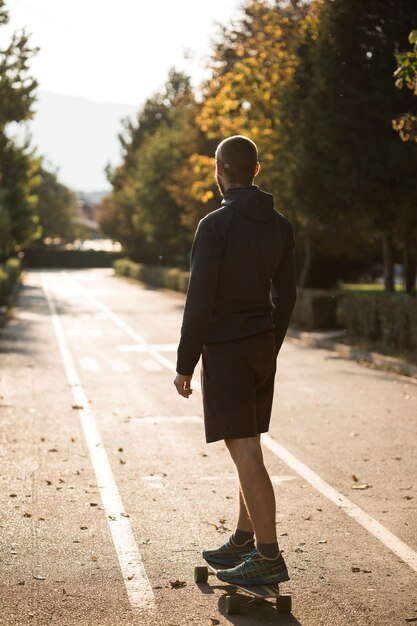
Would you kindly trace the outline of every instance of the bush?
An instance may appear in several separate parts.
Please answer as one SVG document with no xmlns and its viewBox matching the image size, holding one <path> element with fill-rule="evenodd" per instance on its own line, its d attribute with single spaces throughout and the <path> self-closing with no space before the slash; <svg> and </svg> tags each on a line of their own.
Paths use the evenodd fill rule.
<svg viewBox="0 0 417 626">
<path fill-rule="evenodd" d="M 180 291 L 185 293 L 188 285 L 189 273 L 176 268 L 167 268 L 158 266 L 146 265 L 133 262 L 127 259 L 118 259 L 113 266 L 117 275 L 129 277 L 144 282 L 149 285 L 159 287 Z"/>
<path fill-rule="evenodd" d="M 8 298 L 12 292 L 15 285 L 18 281 L 21 271 L 21 261 L 17 258 L 10 258 L 2 265 L 0 265 L 0 306 L 6 306 Z"/>
<path fill-rule="evenodd" d="M 417 350 L 417 300 L 404 294 L 384 294 L 380 296 L 345 296 L 338 309 L 338 324 L 350 331 L 356 336 L 375 341 L 382 341 L 386 347 L 408 351 Z"/>
<path fill-rule="evenodd" d="M 102 250 L 68 250 L 58 249 L 51 247 L 46 246 L 40 247 L 27 248 L 24 252 L 24 266 L 30 268 L 67 268 L 71 269 L 98 268 L 112 267 L 115 259 L 119 258 L 121 253 Z"/>
<path fill-rule="evenodd" d="M 308 330 L 328 328 L 334 328 L 336 325 L 336 312 L 338 301 L 341 297 L 331 292 L 323 290 L 307 289 L 298 290 L 296 303 L 291 320 L 295 325 Z"/>
<path fill-rule="evenodd" d="M 346 295 L 340 302 L 337 311 L 337 325 L 352 331 L 356 334 L 362 335 L 371 340 L 375 340 L 381 337 L 381 323 L 380 312 L 382 304 L 382 298 L 379 296 L 372 296 L 356 295 L 350 296 Z"/>
</svg>

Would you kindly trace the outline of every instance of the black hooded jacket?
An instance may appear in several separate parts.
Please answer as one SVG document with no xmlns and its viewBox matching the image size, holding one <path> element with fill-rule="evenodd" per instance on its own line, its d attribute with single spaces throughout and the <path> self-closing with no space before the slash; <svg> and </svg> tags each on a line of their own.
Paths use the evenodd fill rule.
<svg viewBox="0 0 417 626">
<path fill-rule="evenodd" d="M 192 375 L 201 354 L 203 345 L 247 337 L 276 329 L 277 355 L 286 333 L 296 297 L 295 250 L 293 227 L 288 220 L 274 209 L 273 195 L 253 186 L 249 188 L 233 188 L 226 191 L 221 207 L 201 220 L 196 231 L 191 254 L 191 271 L 178 350 L 177 372 L 184 375 Z"/>
</svg>

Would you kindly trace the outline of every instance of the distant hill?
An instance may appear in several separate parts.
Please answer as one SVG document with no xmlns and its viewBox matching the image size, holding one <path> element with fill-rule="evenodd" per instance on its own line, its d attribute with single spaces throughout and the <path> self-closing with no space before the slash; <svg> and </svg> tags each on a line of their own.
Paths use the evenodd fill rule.
<svg viewBox="0 0 417 626">
<path fill-rule="evenodd" d="M 139 107 L 113 103 L 101 103 L 75 97 L 39 91 L 35 118 L 30 124 L 30 129 L 33 135 L 33 144 L 38 148 L 38 152 L 47 158 L 53 166 L 58 168 L 60 180 L 75 190 L 90 192 L 110 189 L 104 173 L 105 166 L 110 162 L 114 165 L 120 162 L 120 149 L 117 135 L 122 129 L 121 120 L 126 117 L 134 117 Z"/>
</svg>

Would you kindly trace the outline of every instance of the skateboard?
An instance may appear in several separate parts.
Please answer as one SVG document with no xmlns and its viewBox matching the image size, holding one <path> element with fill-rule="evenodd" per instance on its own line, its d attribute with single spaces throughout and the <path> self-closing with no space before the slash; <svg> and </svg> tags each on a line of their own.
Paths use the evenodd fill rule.
<svg viewBox="0 0 417 626">
<path fill-rule="evenodd" d="M 276 607 L 278 613 L 291 613 L 292 605 L 292 599 L 290 595 L 280 595 L 278 584 L 264 585 L 245 585 L 229 582 L 224 584 L 235 588 L 250 597 L 244 602 L 242 596 L 235 594 L 226 596 L 225 601 L 225 609 L 227 614 L 239 614 L 242 606 L 255 606 L 269 600 L 274 600 Z M 195 566 L 194 571 L 194 579 L 196 583 L 207 583 L 209 575 L 217 575 L 217 571 L 225 568 L 207 561 L 207 566 Z"/>
</svg>

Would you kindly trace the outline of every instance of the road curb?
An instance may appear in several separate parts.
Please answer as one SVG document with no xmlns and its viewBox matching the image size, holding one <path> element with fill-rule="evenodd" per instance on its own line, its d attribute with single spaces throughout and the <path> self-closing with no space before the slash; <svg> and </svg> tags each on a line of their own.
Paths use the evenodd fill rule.
<svg viewBox="0 0 417 626">
<path fill-rule="evenodd" d="M 374 352 L 370 352 L 359 348 L 335 341 L 334 338 L 345 333 L 339 331 L 324 333 L 319 333 L 300 331 L 290 328 L 287 335 L 290 340 L 292 339 L 306 346 L 326 349 L 336 352 L 342 357 L 366 364 L 372 364 L 375 368 L 396 373 L 403 376 L 409 377 L 413 382 L 417 383 L 417 366 L 411 364 L 399 358 L 387 356 Z"/>
</svg>

